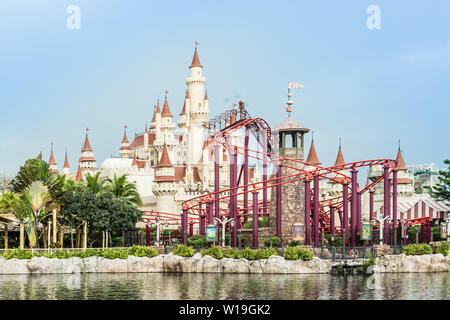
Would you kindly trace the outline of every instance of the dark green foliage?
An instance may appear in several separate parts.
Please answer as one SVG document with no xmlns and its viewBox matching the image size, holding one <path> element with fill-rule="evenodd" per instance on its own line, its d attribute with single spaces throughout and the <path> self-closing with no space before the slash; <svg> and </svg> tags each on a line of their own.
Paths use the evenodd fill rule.
<svg viewBox="0 0 450 320">
<path fill-rule="evenodd" d="M 231 235 L 229 234 L 225 234 L 225 245 L 228 246 L 230 245 L 231 239 Z M 219 242 L 221 245 L 223 240 L 221 236 L 219 239 Z"/>
<path fill-rule="evenodd" d="M 180 244 L 179 244 L 173 252 L 174 255 L 176 255 L 184 257 L 192 257 L 195 253 L 194 249 L 190 247 Z"/>
<path fill-rule="evenodd" d="M 255 260 L 266 259 L 270 257 L 272 255 L 277 255 L 277 251 L 273 248 L 257 249 L 244 248 L 246 249 L 241 250 L 238 255 L 238 258 L 243 258 L 249 260 Z"/>
<path fill-rule="evenodd" d="M 448 242 L 444 241 L 443 241 L 439 243 L 436 248 L 436 253 L 439 253 L 445 255 L 443 256 L 447 256 L 450 252 L 450 246 Z"/>
<path fill-rule="evenodd" d="M 109 259 L 113 259 L 117 258 L 122 259 L 127 259 L 128 257 L 128 251 L 124 249 L 114 249 L 110 250 L 104 250 L 102 254 L 103 257 Z"/>
<path fill-rule="evenodd" d="M 115 237 L 113 238 L 112 239 L 112 247 L 122 247 L 123 245 L 123 238 L 121 237 Z"/>
<path fill-rule="evenodd" d="M 305 261 L 313 259 L 313 255 L 312 251 L 299 247 L 287 247 L 284 252 L 284 255 L 285 259 L 290 260 L 298 260 L 300 259 Z"/>
<path fill-rule="evenodd" d="M 229 258 L 238 259 L 239 259 L 239 250 L 235 248 L 231 248 L 229 249 L 224 252 L 225 257 Z"/>
<path fill-rule="evenodd" d="M 269 221 L 267 216 L 263 216 L 258 218 L 258 227 L 260 228 L 269 227 Z M 242 226 L 243 229 L 252 229 L 253 227 L 253 219 L 251 218 L 249 218 L 246 223 L 245 222 Z"/>
<path fill-rule="evenodd" d="M 31 259 L 32 257 L 33 256 L 31 251 L 25 250 L 16 249 L 12 250 L 9 250 L 4 252 L 3 255 L 5 259 Z"/>
<path fill-rule="evenodd" d="M 220 247 L 216 246 L 213 246 L 209 248 L 202 251 L 201 252 L 202 256 L 208 255 L 211 256 L 216 259 L 222 259 L 224 255 L 222 250 Z"/>
<path fill-rule="evenodd" d="M 450 201 L 450 160 L 446 159 L 445 161 L 444 159 L 444 164 L 448 165 L 448 168 L 444 170 L 440 170 L 438 180 L 439 178 L 439 183 L 434 187 L 431 193 L 432 197 L 433 197 L 439 200 L 443 200 Z"/>
<path fill-rule="evenodd" d="M 290 247 L 294 247 L 299 245 L 299 241 L 292 241 L 287 245 Z"/>
<path fill-rule="evenodd" d="M 279 242 L 280 244 L 280 239 L 278 237 L 274 236 L 275 237 L 269 237 L 264 239 L 264 243 L 265 247 L 278 247 Z"/>
<path fill-rule="evenodd" d="M 406 255 L 415 255 L 432 254 L 432 247 L 427 244 L 409 244 L 411 245 L 404 246 L 402 250 L 402 252 Z"/>
<path fill-rule="evenodd" d="M 366 273 L 369 266 L 375 265 L 375 257 L 371 257 L 368 261 L 363 262 L 363 264 L 359 266 L 358 267 L 357 269 L 359 272 Z"/>
<path fill-rule="evenodd" d="M 188 243 L 190 247 L 191 246 L 195 248 L 199 248 L 206 245 L 207 243 L 206 239 L 204 236 L 198 235 L 194 235 L 188 239 Z"/>
<path fill-rule="evenodd" d="M 139 257 L 153 257 L 158 255 L 158 251 L 154 248 L 142 246 L 135 246 L 135 245 L 130 248 L 128 248 L 128 255 Z"/>
</svg>

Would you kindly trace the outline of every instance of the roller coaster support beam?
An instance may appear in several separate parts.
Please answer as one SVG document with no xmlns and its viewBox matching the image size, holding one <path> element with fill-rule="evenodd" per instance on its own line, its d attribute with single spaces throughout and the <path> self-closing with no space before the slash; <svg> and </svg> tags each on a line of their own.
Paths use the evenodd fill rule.
<svg viewBox="0 0 450 320">
<path fill-rule="evenodd" d="M 343 235 L 342 233 L 343 239 L 343 244 L 348 247 L 348 183 L 346 179 L 343 184 Z"/>
<path fill-rule="evenodd" d="M 281 161 L 279 161 L 277 170 L 276 175 L 277 180 L 276 193 L 276 236 L 281 239 L 281 228 L 282 218 L 281 214 L 282 210 L 282 185 L 281 187 L 282 166 Z M 280 244 L 281 246 L 281 240 L 280 242 L 279 246 Z"/>
<path fill-rule="evenodd" d="M 389 166 L 385 165 L 384 168 L 384 217 L 389 216 L 390 216 L 390 191 L 389 170 Z M 391 244 L 390 239 L 390 225 L 386 218 L 384 222 L 384 243 L 388 244 L 389 245 Z"/>
<path fill-rule="evenodd" d="M 354 248 L 356 245 L 357 221 L 357 170 L 353 168 L 351 171 L 351 177 L 352 175 L 351 182 L 351 219 L 350 217 L 351 225 L 351 244 Z"/>
<path fill-rule="evenodd" d="M 361 232 L 362 211 L 362 192 L 358 191 L 357 196 L 357 232 Z"/>
<path fill-rule="evenodd" d="M 370 188 L 369 193 L 369 221 L 371 221 L 373 220 L 374 210 L 374 193 L 373 188 Z M 371 233 L 371 238 L 368 245 L 373 246 L 374 238 L 373 240 L 374 234 L 373 228 L 372 226 Z"/>
<path fill-rule="evenodd" d="M 330 206 L 330 220 L 331 238 L 331 246 L 333 246 L 334 248 L 335 228 L 335 210 L 334 206 Z"/>
<path fill-rule="evenodd" d="M 405 226 L 406 230 L 405 243 L 405 245 L 408 245 L 409 243 L 409 237 L 408 235 L 409 231 L 409 227 L 407 223 Z"/>
<path fill-rule="evenodd" d="M 220 158 L 219 151 L 220 153 L 220 148 L 219 144 L 216 143 L 214 146 L 214 162 L 215 160 L 214 167 L 214 180 L 215 202 L 215 216 L 216 218 L 220 218 L 220 203 L 218 199 L 219 199 L 220 179 L 219 168 L 220 170 Z"/>
<path fill-rule="evenodd" d="M 190 222 L 189 225 L 189 237 L 192 237 L 193 235 L 193 228 L 194 222 Z"/>
<path fill-rule="evenodd" d="M 427 221 L 427 243 L 430 244 L 431 242 L 431 232 L 430 228 L 431 224 L 430 221 Z"/>
<path fill-rule="evenodd" d="M 205 219 L 206 221 L 206 216 L 202 214 L 201 216 L 200 214 L 200 222 L 199 229 L 199 233 L 201 236 L 205 236 L 206 234 L 206 226 Z"/>
<path fill-rule="evenodd" d="M 393 172 L 393 177 L 392 181 L 393 185 L 393 204 L 392 202 L 393 210 L 393 221 L 394 235 L 393 244 L 396 245 L 397 245 L 397 181 L 398 181 L 397 177 L 398 169 L 394 169 Z"/>
<path fill-rule="evenodd" d="M 245 145 L 244 166 L 243 172 L 244 176 L 244 215 L 244 222 L 246 222 L 248 217 L 248 185 L 248 161 L 248 149 L 249 145 L 250 129 L 251 129 L 250 125 L 246 125 L 245 141 Z"/>
<path fill-rule="evenodd" d="M 424 243 L 425 243 L 425 225 L 423 222 L 421 225 L 421 242 Z"/>
<path fill-rule="evenodd" d="M 183 244 L 187 245 L 187 219 L 188 211 L 187 209 L 183 209 L 183 211 L 181 219 L 181 232 Z"/>
<path fill-rule="evenodd" d="M 310 237 L 311 235 L 310 229 L 311 223 L 310 225 L 310 220 L 311 206 L 310 208 L 311 200 L 311 196 L 310 191 L 311 193 L 310 186 L 310 181 L 307 177 L 304 181 L 305 189 L 305 199 L 304 210 L 305 216 L 304 220 L 305 224 L 305 243 L 306 245 L 310 245 L 311 241 Z"/>
<path fill-rule="evenodd" d="M 338 208 L 338 214 L 340 222 L 341 230 L 343 226 L 343 221 L 342 212 L 341 208 Z"/>
<path fill-rule="evenodd" d="M 237 235 L 238 223 L 237 204 L 237 198 L 233 195 L 237 192 L 234 190 L 229 191 L 232 195 L 230 199 L 230 215 L 232 219 L 233 217 L 235 222 L 232 231 L 232 247 L 237 247 Z M 231 189 L 236 187 L 237 171 L 237 152 L 234 150 L 230 150 L 230 187 Z"/>
<path fill-rule="evenodd" d="M 151 245 L 150 236 L 150 230 L 149 223 L 150 222 L 146 223 L 146 246 L 150 246 Z"/>
<path fill-rule="evenodd" d="M 252 221 L 253 219 L 253 248 L 257 248 L 258 246 L 258 191 L 253 191 L 252 193 L 253 197 L 252 201 L 253 205 L 253 216 Z"/>
<path fill-rule="evenodd" d="M 213 203 L 210 199 L 210 201 L 208 201 L 206 205 L 207 211 L 207 223 L 209 224 L 213 224 Z"/>
<path fill-rule="evenodd" d="M 314 245 L 315 247 L 319 247 L 319 207 L 319 176 L 315 174 L 313 181 L 313 226 L 314 230 L 313 231 Z"/>
<path fill-rule="evenodd" d="M 268 172 L 267 161 L 263 161 L 263 209 L 263 213 L 267 214 L 268 212 L 268 205 L 267 188 Z M 267 155 L 268 133 L 264 128 L 263 133 L 263 158 L 266 159 Z"/>
</svg>

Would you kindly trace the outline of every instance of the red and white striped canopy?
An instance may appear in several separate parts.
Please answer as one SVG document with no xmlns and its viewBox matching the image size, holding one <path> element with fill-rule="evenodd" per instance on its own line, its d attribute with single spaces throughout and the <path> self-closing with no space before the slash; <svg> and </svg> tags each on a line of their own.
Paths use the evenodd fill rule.
<svg viewBox="0 0 450 320">
<path fill-rule="evenodd" d="M 429 217 L 432 219 L 444 219 L 447 212 L 450 212 L 450 205 L 443 201 L 439 201 L 431 199 L 422 199 L 414 201 L 397 201 L 397 217 L 401 220 Z M 381 208 L 374 212 L 374 216 L 378 218 L 378 215 L 384 216 L 384 205 Z M 391 218 L 392 216 L 392 204 L 391 202 Z"/>
</svg>

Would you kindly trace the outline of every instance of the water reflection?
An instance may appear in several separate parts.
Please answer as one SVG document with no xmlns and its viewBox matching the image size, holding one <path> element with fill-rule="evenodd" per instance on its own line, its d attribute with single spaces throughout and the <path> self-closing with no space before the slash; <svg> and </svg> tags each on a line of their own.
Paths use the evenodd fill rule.
<svg viewBox="0 0 450 320">
<path fill-rule="evenodd" d="M 28 300 L 33 299 L 117 299 L 122 300 L 129 299 L 133 300 L 188 299 L 237 299 L 241 300 L 250 299 L 259 299 L 328 300 L 332 299 L 343 300 L 374 299 L 388 300 L 399 299 L 450 299 L 450 273 L 443 273 L 415 274 L 411 273 L 378 275 L 376 281 L 380 289 L 370 289 L 367 284 L 368 277 L 356 275 L 346 276 L 336 276 L 328 274 L 296 275 L 240 274 L 163 274 L 159 273 L 143 274 L 106 274 L 40 275 L 29 276 L 23 275 L 0 275 L 0 299 Z"/>
</svg>

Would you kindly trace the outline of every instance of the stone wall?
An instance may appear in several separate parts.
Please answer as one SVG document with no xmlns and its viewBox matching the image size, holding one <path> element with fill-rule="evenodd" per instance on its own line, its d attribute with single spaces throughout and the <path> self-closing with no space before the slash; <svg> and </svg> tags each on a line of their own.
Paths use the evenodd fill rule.
<svg viewBox="0 0 450 320">
<path fill-rule="evenodd" d="M 199 252 L 190 258 L 180 257 L 171 253 L 150 258 L 130 256 L 126 259 L 108 259 L 101 257 L 90 257 L 82 259 L 77 257 L 65 259 L 61 259 L 41 257 L 34 257 L 30 259 L 7 259 L 0 257 L 0 274 L 65 274 L 88 273 L 141 273 L 164 272 L 219 273 L 329 273 L 332 267 L 331 261 L 323 260 L 316 257 L 309 261 L 289 261 L 280 256 L 272 256 L 266 259 L 251 261 L 244 259 L 237 259 L 225 258 L 218 260 L 210 256 L 203 256 Z"/>
<path fill-rule="evenodd" d="M 373 273 L 398 272 L 447 272 L 450 268 L 450 255 L 445 258 L 442 254 L 420 255 L 409 255 L 402 254 L 398 255 L 385 255 L 375 259 L 375 264 L 373 268 Z"/>
<path fill-rule="evenodd" d="M 281 204 L 282 210 L 281 214 L 282 218 L 281 239 L 283 246 L 288 245 L 292 240 L 292 227 L 294 223 L 298 223 L 304 226 L 304 205 L 305 201 L 304 198 L 305 194 L 304 183 L 303 181 L 298 181 L 290 183 L 282 185 L 282 197 Z M 269 211 L 269 223 L 274 237 L 276 234 L 276 186 L 271 189 L 271 199 Z M 283 166 L 282 169 L 282 176 L 284 176 L 299 173 L 299 171 L 294 169 Z M 302 169 L 304 165 L 288 160 L 284 160 L 283 163 L 293 167 L 298 167 Z M 270 177 L 272 178 L 276 178 L 276 172 Z M 287 178 L 289 180 L 295 178 Z"/>
<path fill-rule="evenodd" d="M 253 230 L 251 229 L 241 229 L 241 233 L 243 240 L 242 246 L 245 247 L 252 247 L 253 243 Z M 264 244 L 264 239 L 270 237 L 273 231 L 272 228 L 258 228 L 258 246 L 263 248 Z"/>
</svg>

